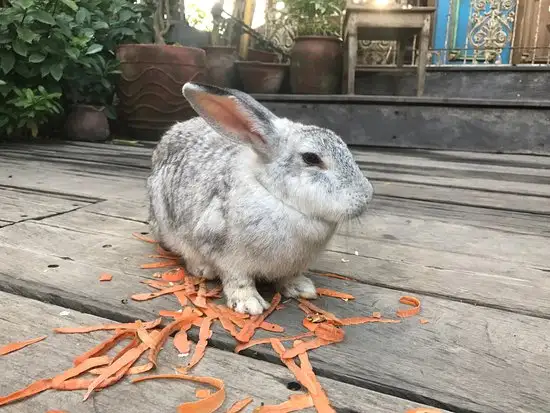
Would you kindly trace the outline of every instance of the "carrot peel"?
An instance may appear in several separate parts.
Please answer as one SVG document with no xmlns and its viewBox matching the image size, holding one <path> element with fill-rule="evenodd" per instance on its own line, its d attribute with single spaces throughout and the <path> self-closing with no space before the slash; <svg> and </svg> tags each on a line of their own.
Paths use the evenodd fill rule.
<svg viewBox="0 0 550 413">
<path fill-rule="evenodd" d="M 409 309 L 403 310 L 397 310 L 397 316 L 403 318 L 414 316 L 420 312 L 421 304 L 419 299 L 415 297 L 409 296 L 402 296 L 399 301 L 400 303 L 412 306 L 414 307 Z"/>
<path fill-rule="evenodd" d="M 18 342 L 11 343 L 6 345 L 2 347 L 0 347 L 0 356 L 2 356 L 19 350 L 30 345 L 37 343 L 47 338 L 47 336 L 43 336 L 35 338 L 26 340 Z"/>
</svg>

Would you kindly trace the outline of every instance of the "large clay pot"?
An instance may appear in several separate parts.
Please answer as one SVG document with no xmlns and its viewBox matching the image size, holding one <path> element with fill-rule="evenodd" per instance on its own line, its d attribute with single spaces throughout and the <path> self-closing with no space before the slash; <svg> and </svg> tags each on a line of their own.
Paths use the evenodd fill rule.
<svg viewBox="0 0 550 413">
<path fill-rule="evenodd" d="M 243 86 L 244 91 L 248 93 L 253 93 L 274 94 L 278 93 L 280 89 L 288 69 L 288 64 L 276 63 L 269 63 L 245 61 L 237 61 L 236 63 Z"/>
<path fill-rule="evenodd" d="M 270 52 L 254 49 L 248 49 L 248 53 L 247 60 L 249 61 L 253 61 L 269 63 L 274 63 L 278 62 L 279 58 L 279 57 L 277 53 Z"/>
<path fill-rule="evenodd" d="M 235 69 L 234 63 L 238 58 L 238 54 L 235 48 L 231 46 L 209 46 L 203 48 L 206 52 L 206 62 L 208 73 L 209 83 L 221 87 L 234 87 Z"/>
<path fill-rule="evenodd" d="M 117 52 L 117 56 L 120 61 L 121 75 L 117 90 L 119 101 L 118 110 L 119 124 L 124 125 L 128 136 L 136 139 L 151 140 L 156 140 L 177 121 L 183 121 L 197 115 L 182 94 L 182 88 L 185 83 L 192 80 L 202 82 L 207 81 L 206 54 L 204 50 L 196 48 L 166 45 L 146 44 L 129 44 L 120 46 Z"/>
<path fill-rule="evenodd" d="M 303 36 L 295 39 L 295 43 L 291 52 L 290 79 L 291 91 L 296 94 L 337 94 L 341 93 L 341 82 L 343 66 L 343 59 L 342 40 L 336 37 L 314 36 Z"/>
<path fill-rule="evenodd" d="M 81 104 L 77 104 L 72 106 L 65 123 L 65 131 L 68 138 L 80 141 L 104 141 L 108 139 L 110 135 L 110 131 L 108 119 L 104 111 L 105 107 Z"/>
</svg>

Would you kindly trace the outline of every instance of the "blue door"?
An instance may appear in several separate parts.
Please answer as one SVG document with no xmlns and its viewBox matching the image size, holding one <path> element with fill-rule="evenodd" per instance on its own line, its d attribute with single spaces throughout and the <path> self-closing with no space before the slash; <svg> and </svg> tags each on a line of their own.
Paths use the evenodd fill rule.
<svg viewBox="0 0 550 413">
<path fill-rule="evenodd" d="M 510 64 L 512 37 L 516 13 L 516 0 L 439 0 L 437 4 L 433 64 Z"/>
</svg>

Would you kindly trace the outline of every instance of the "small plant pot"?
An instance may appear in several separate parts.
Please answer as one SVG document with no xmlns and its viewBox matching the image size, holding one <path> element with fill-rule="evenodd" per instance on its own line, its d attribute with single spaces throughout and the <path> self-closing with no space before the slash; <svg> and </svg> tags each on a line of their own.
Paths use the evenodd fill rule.
<svg viewBox="0 0 550 413">
<path fill-rule="evenodd" d="M 110 135 L 109 121 L 105 113 L 105 108 L 101 106 L 97 106 L 81 104 L 77 104 L 72 107 L 65 124 L 65 128 L 66 134 L 69 139 L 83 141 L 104 141 L 108 139 Z"/>
<path fill-rule="evenodd" d="M 290 77 L 290 82 L 292 93 L 299 94 L 337 94 L 341 93 L 341 87 L 343 67 L 343 56 L 342 43 L 341 38 L 325 36 L 301 36 L 296 39 L 291 54 Z"/>
<path fill-rule="evenodd" d="M 243 87 L 244 91 L 248 93 L 274 94 L 278 93 L 280 89 L 288 69 L 289 65 L 281 63 L 266 63 L 254 61 L 235 61 Z"/>
<path fill-rule="evenodd" d="M 234 46 L 209 46 L 203 48 L 206 53 L 206 63 L 209 82 L 216 86 L 228 88 L 234 87 L 236 73 L 234 64 L 237 59 L 238 61 L 238 54 Z"/>
</svg>

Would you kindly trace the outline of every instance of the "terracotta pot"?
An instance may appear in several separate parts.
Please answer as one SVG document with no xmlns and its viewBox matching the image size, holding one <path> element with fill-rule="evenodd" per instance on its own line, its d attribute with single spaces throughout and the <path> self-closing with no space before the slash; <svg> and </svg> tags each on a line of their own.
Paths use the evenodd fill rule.
<svg viewBox="0 0 550 413">
<path fill-rule="evenodd" d="M 208 73 L 209 82 L 214 85 L 221 87 L 234 87 L 235 68 L 234 63 L 238 58 L 238 54 L 235 48 L 231 46 L 209 46 L 204 48 L 206 55 L 206 62 Z"/>
<path fill-rule="evenodd" d="M 249 48 L 248 53 L 247 61 L 253 61 L 269 63 L 277 63 L 279 59 L 279 58 L 278 54 L 271 52 L 263 51 L 255 49 L 250 49 Z"/>
<path fill-rule="evenodd" d="M 343 59 L 342 40 L 336 37 L 314 36 L 305 36 L 296 38 L 291 54 L 290 77 L 290 83 L 292 92 L 298 94 L 337 94 L 341 93 L 341 82 L 343 67 Z"/>
<path fill-rule="evenodd" d="M 177 121 L 183 121 L 197 115 L 182 94 L 182 86 L 187 82 L 192 80 L 202 82 L 207 81 L 206 54 L 203 49 L 175 46 L 151 44 L 129 44 L 120 46 L 117 51 L 117 56 L 120 61 L 120 69 L 122 73 L 118 84 L 117 93 L 119 98 L 118 113 L 120 124 L 125 125 L 128 136 L 137 139 L 157 139 Z"/>
<path fill-rule="evenodd" d="M 71 110 L 65 122 L 65 128 L 66 134 L 69 139 L 84 141 L 104 141 L 108 139 L 110 135 L 109 122 L 102 106 L 97 106 L 81 104 L 77 104 L 72 106 Z"/>
<path fill-rule="evenodd" d="M 236 64 L 243 86 L 244 91 L 248 93 L 256 93 L 273 94 L 278 93 L 280 89 L 288 69 L 288 64 L 276 63 L 267 63 L 252 61 L 237 61 Z"/>
</svg>

